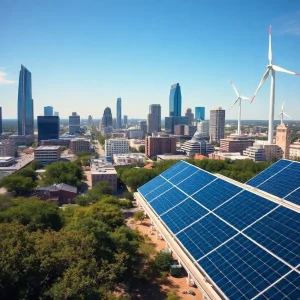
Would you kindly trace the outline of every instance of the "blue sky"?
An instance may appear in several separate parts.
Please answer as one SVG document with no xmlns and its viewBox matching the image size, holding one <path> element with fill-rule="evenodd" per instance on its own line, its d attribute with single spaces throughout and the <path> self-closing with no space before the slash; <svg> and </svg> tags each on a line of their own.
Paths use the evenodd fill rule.
<svg viewBox="0 0 300 300">
<path fill-rule="evenodd" d="M 296 0 L 283 1 L 275 0 L 253 0 L 249 1 L 233 0 L 179 0 L 113 0 L 99 1 L 56 0 L 32 1 L 0 0 L 0 102 L 3 112 L 3 118 L 15 118 L 17 114 L 17 82 L 21 63 L 32 72 L 32 81 L 35 116 L 43 114 L 43 106 L 52 105 L 62 118 L 67 117 L 73 111 L 77 111 L 84 119 L 90 114 L 95 118 L 101 117 L 106 106 L 110 106 L 115 117 L 116 99 L 122 96 L 123 114 L 136 118 L 146 118 L 149 104 L 161 103 L 163 116 L 168 115 L 168 97 L 171 84 L 179 82 L 181 86 L 183 102 L 183 113 L 188 107 L 205 106 L 207 113 L 212 107 L 221 106 L 227 110 L 236 98 L 228 80 L 233 80 L 238 90 L 246 96 L 252 96 L 266 68 L 268 49 L 268 27 L 272 23 L 273 31 L 273 59 L 275 64 L 290 70 L 300 73 L 300 2 Z M 283 100 L 286 99 L 285 110 L 295 119 L 299 119 L 300 111 L 300 77 L 276 73 L 276 114 L 278 114 Z M 262 88 L 253 104 L 244 103 L 242 114 L 243 119 L 267 119 L 268 115 L 270 81 L 268 80 Z M 237 107 L 226 113 L 226 119 L 236 119 Z"/>
</svg>

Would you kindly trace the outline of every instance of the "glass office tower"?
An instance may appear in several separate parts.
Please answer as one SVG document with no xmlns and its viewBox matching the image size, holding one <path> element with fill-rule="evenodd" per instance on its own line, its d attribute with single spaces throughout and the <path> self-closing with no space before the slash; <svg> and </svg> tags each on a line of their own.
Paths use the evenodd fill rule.
<svg viewBox="0 0 300 300">
<path fill-rule="evenodd" d="M 179 84 L 180 83 L 176 83 L 171 86 L 170 94 L 169 99 L 169 116 L 181 116 L 181 109 L 182 103 L 181 90 Z"/>
<path fill-rule="evenodd" d="M 21 64 L 21 69 L 19 77 L 18 101 L 18 135 L 30 135 L 34 134 L 34 120 L 33 105 L 32 92 L 31 77 L 31 73 Z"/>
<path fill-rule="evenodd" d="M 48 106 L 44 107 L 44 116 L 53 116 L 53 107 L 51 106 Z"/>
<path fill-rule="evenodd" d="M 38 132 L 38 142 L 40 143 L 41 140 L 57 139 L 59 138 L 60 124 L 60 120 L 58 116 L 38 116 L 37 118 Z"/>
<path fill-rule="evenodd" d="M 121 104 L 121 98 L 117 98 L 117 116 L 116 125 L 116 129 L 121 129 L 122 127 L 122 116 L 121 107 L 122 109 Z"/>
<path fill-rule="evenodd" d="M 203 120 L 201 121 L 205 120 L 205 107 L 195 107 L 195 120 Z"/>
</svg>

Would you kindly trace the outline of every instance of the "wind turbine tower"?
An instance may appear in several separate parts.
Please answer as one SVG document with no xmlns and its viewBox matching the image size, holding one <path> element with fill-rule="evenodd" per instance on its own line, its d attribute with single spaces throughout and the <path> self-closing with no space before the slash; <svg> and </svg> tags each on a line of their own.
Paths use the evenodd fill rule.
<svg viewBox="0 0 300 300">
<path fill-rule="evenodd" d="M 239 107 L 238 120 L 238 124 L 237 135 L 240 136 L 241 134 L 241 100 L 251 100 L 250 98 L 243 96 L 240 94 L 238 92 L 232 81 L 230 81 L 231 84 L 237 96 L 237 98 L 233 104 L 232 107 L 237 103 L 239 103 Z"/>
<path fill-rule="evenodd" d="M 257 88 L 251 101 L 252 102 L 255 98 L 258 92 L 268 77 L 271 72 L 270 100 L 269 115 L 268 136 L 268 143 L 273 144 L 274 119 L 274 115 L 275 93 L 275 71 L 300 76 L 300 74 L 287 70 L 273 64 L 272 51 L 272 29 L 270 25 L 269 32 L 269 49 L 268 54 L 269 64 L 267 65 L 267 69 L 260 82 Z"/>
</svg>

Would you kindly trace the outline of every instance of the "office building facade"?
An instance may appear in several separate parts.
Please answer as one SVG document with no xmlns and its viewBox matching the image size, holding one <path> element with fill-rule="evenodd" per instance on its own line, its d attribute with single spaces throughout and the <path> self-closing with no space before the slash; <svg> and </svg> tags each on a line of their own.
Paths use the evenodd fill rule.
<svg viewBox="0 0 300 300">
<path fill-rule="evenodd" d="M 80 117 L 76 112 L 72 112 L 72 114 L 73 115 L 69 116 L 69 133 L 70 135 L 74 135 L 80 133 Z"/>
<path fill-rule="evenodd" d="M 242 137 L 244 136 L 236 136 L 232 135 L 234 136 L 229 136 L 228 138 L 222 139 L 220 141 L 220 151 L 223 152 L 233 153 L 238 152 L 243 155 L 243 151 L 247 149 L 248 147 L 252 147 L 254 143 L 254 140 L 251 140 L 246 137 L 248 136 Z"/>
<path fill-rule="evenodd" d="M 128 122 L 128 116 L 126 115 L 124 115 L 124 120 L 123 124 L 124 122 L 124 127 L 127 128 Z"/>
<path fill-rule="evenodd" d="M 102 127 L 112 127 L 113 123 L 111 109 L 108 107 L 106 107 L 103 114 L 102 121 Z"/>
<path fill-rule="evenodd" d="M 44 116 L 53 116 L 53 107 L 51 106 L 48 106 L 44 107 Z"/>
<path fill-rule="evenodd" d="M 61 147 L 59 146 L 40 146 L 34 149 L 34 160 L 37 161 L 41 162 L 44 165 L 56 162 L 61 158 Z"/>
<path fill-rule="evenodd" d="M 162 137 L 160 136 L 156 137 L 148 136 L 145 141 L 145 150 L 146 156 L 151 157 L 156 156 L 162 154 L 175 154 L 176 152 L 176 137 Z"/>
<path fill-rule="evenodd" d="M 79 152 L 90 152 L 90 140 L 83 138 L 75 138 L 71 140 L 70 143 L 69 148 L 70 146 L 70 151 L 72 154 L 76 154 Z"/>
<path fill-rule="evenodd" d="M 147 122 L 143 120 L 139 120 L 141 121 L 138 121 L 138 129 L 139 129 L 143 132 L 143 136 L 144 138 L 147 134 Z"/>
<path fill-rule="evenodd" d="M 207 139 L 209 139 L 209 121 L 202 121 L 202 120 L 199 122 L 197 122 L 197 131 L 201 133 L 206 136 Z"/>
<path fill-rule="evenodd" d="M 149 113 L 147 117 L 147 132 L 150 134 L 154 132 L 160 132 L 161 130 L 161 108 L 160 104 L 153 104 L 149 106 Z"/>
<path fill-rule="evenodd" d="M 175 117 L 165 117 L 165 131 L 168 133 L 174 134 L 174 126 L 177 125 L 183 124 L 184 125 L 188 125 L 189 123 L 189 118 L 184 116 L 177 116 Z"/>
<path fill-rule="evenodd" d="M 127 139 L 122 138 L 119 138 L 115 139 L 109 139 L 105 140 L 105 155 L 111 157 L 113 157 L 113 154 L 124 154 L 129 153 L 129 140 Z"/>
<path fill-rule="evenodd" d="M 55 111 L 54 114 L 55 116 L 59 116 L 59 112 Z"/>
<path fill-rule="evenodd" d="M 59 138 L 60 126 L 60 120 L 58 116 L 39 116 L 37 117 L 38 135 L 38 141 L 40 144 L 41 140 L 57 139 Z"/>
<path fill-rule="evenodd" d="M 169 100 L 169 116 L 181 116 L 181 110 L 182 102 L 181 89 L 179 83 L 178 83 L 171 85 Z"/>
<path fill-rule="evenodd" d="M 188 117 L 189 121 L 189 125 L 190 124 L 194 121 L 194 114 L 192 113 L 192 109 L 191 108 L 187 108 L 186 113 L 185 111 L 185 116 Z"/>
<path fill-rule="evenodd" d="M 34 135 L 34 113 L 33 106 L 32 91 L 31 74 L 22 64 L 19 77 L 18 100 L 18 135 Z"/>
<path fill-rule="evenodd" d="M 210 124 L 209 128 L 211 140 L 213 142 L 219 143 L 221 139 L 224 139 L 225 133 L 225 110 L 220 107 L 213 109 L 210 112 Z"/>
<path fill-rule="evenodd" d="M 116 129 L 121 129 L 122 127 L 122 107 L 121 98 L 117 98 L 117 104 L 116 108 L 117 114 L 116 125 Z"/>
<path fill-rule="evenodd" d="M 195 107 L 195 120 L 205 120 L 205 107 Z"/>
</svg>

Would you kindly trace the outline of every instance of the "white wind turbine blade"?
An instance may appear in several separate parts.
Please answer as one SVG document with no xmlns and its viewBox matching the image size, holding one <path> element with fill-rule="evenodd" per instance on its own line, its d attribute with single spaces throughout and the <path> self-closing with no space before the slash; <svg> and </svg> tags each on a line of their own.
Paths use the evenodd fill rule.
<svg viewBox="0 0 300 300">
<path fill-rule="evenodd" d="M 230 108 L 229 107 L 228 112 L 230 112 L 232 108 L 233 108 L 240 98 L 239 96 L 234 102 Z"/>
<path fill-rule="evenodd" d="M 235 92 L 238 97 L 239 97 L 239 94 L 232 81 L 230 80 L 231 85 L 232 85 Z"/>
<path fill-rule="evenodd" d="M 300 74 L 290 71 L 275 65 L 273 65 L 272 68 L 276 71 L 282 72 L 285 73 L 294 75 L 299 76 L 300 76 Z"/>
<path fill-rule="evenodd" d="M 283 114 L 283 113 L 282 112 L 277 115 L 280 116 Z"/>
<path fill-rule="evenodd" d="M 256 96 L 256 95 L 261 87 L 264 83 L 268 77 L 269 75 L 270 69 L 267 69 L 260 82 L 257 89 L 256 90 L 253 97 L 252 96 L 251 103 L 252 103 Z"/>
<path fill-rule="evenodd" d="M 291 119 L 292 119 L 290 116 L 283 112 L 282 113 L 282 114 Z"/>
<path fill-rule="evenodd" d="M 281 111 L 283 112 L 284 108 L 284 101 L 281 107 Z"/>
<path fill-rule="evenodd" d="M 251 100 L 251 98 L 243 96 L 241 96 L 241 99 L 244 100 Z"/>
<path fill-rule="evenodd" d="M 272 28 L 270 24 L 269 31 L 269 46 L 268 57 L 270 65 L 272 64 Z"/>
</svg>

